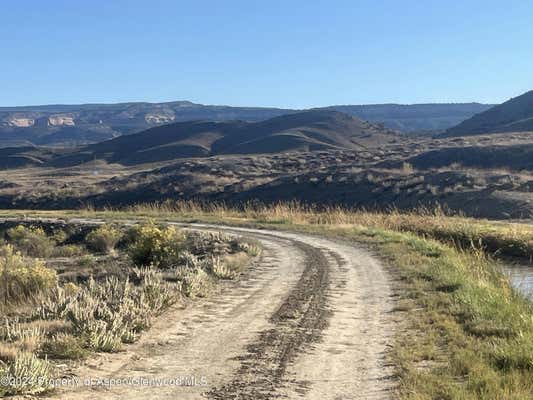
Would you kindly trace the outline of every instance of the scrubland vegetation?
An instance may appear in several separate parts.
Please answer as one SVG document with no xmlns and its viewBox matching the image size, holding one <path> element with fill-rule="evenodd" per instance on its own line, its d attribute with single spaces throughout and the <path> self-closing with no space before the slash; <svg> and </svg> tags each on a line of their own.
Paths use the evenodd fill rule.
<svg viewBox="0 0 533 400">
<path fill-rule="evenodd" d="M 123 345 L 137 340 L 141 332 L 149 328 L 154 318 L 172 304 L 188 297 L 206 296 L 219 279 L 234 279 L 242 272 L 252 256 L 260 252 L 257 244 L 224 234 L 191 232 L 150 222 L 128 228 L 107 224 L 95 227 L 75 244 L 65 231 L 46 232 L 42 227 L 21 225 L 5 230 L 5 243 L 0 244 L 0 310 L 3 318 L 0 324 L 0 378 L 26 378 L 22 381 L 0 381 L 0 395 L 23 394 L 37 394 L 48 390 L 47 379 L 56 375 L 56 360 L 81 360 L 93 351 L 106 352 L 119 351 Z M 93 271 L 87 275 L 79 273 L 86 270 Z"/>
<path fill-rule="evenodd" d="M 375 246 L 392 266 L 391 271 L 396 278 L 400 296 L 396 310 L 405 314 L 404 323 L 398 331 L 392 357 L 400 379 L 400 397 L 407 399 L 523 399 L 533 397 L 533 304 L 512 289 L 508 281 L 499 270 L 493 258 L 500 255 L 530 258 L 533 253 L 533 228 L 517 224 L 500 224 L 460 217 L 449 217 L 441 210 L 432 211 L 422 210 L 416 213 L 402 213 L 395 211 L 388 213 L 352 212 L 338 208 L 318 210 L 296 204 L 247 207 L 239 211 L 218 205 L 204 206 L 191 203 L 182 203 L 173 208 L 169 205 L 161 207 L 145 206 L 134 209 L 135 214 L 158 215 L 163 218 L 172 216 L 190 220 L 207 220 L 238 224 L 257 224 L 274 228 L 298 230 L 342 237 Z"/>
<path fill-rule="evenodd" d="M 331 236 L 364 243 L 376 249 L 388 261 L 398 294 L 396 310 L 403 318 L 390 354 L 399 378 L 399 397 L 406 399 L 522 399 L 533 397 L 533 304 L 516 292 L 500 271 L 496 259 L 501 256 L 530 259 L 533 252 L 533 228 L 520 224 L 507 224 L 447 215 L 441 210 L 423 210 L 416 213 L 351 211 L 338 208 L 320 209 L 294 204 L 232 208 L 217 204 L 204 205 L 186 202 L 139 206 L 122 211 L 108 210 L 100 211 L 90 210 L 59 213 L 64 218 L 79 215 L 117 221 L 130 218 L 219 223 L 293 230 Z M 81 286 L 64 288 L 74 294 L 67 296 L 60 290 L 52 292 L 59 298 L 72 298 L 70 305 L 48 312 L 44 303 L 40 309 L 39 324 L 56 332 L 44 334 L 45 344 L 38 347 L 61 355 L 61 348 L 72 358 L 91 349 L 114 351 L 121 343 L 132 341 L 147 324 L 139 299 L 155 292 L 164 294 L 151 307 L 156 310 L 173 300 L 172 293 L 194 296 L 205 291 L 210 279 L 232 277 L 242 264 L 238 259 L 242 253 L 255 254 L 254 245 L 230 242 L 219 235 L 187 234 L 175 228 L 163 228 L 151 223 L 138 226 L 123 235 L 118 242 L 138 267 L 128 282 L 123 284 L 110 278 L 97 285 L 93 281 Z M 102 305 L 111 299 L 127 297 L 128 309 L 141 308 L 132 316 L 122 309 Z M 17 362 L 41 368 L 42 358 L 30 358 L 23 352 L 24 359 L 12 358 Z M 98 322 L 85 321 L 83 311 L 75 311 L 77 306 L 81 310 L 89 308 Z M 120 314 L 121 318 L 110 318 L 101 308 Z M 114 295 L 102 298 L 102 289 Z M 120 328 L 108 322 L 120 320 Z M 176 264 L 183 266 L 177 270 L 171 267 Z M 63 304 L 55 299 L 51 304 Z"/>
<path fill-rule="evenodd" d="M 520 224 L 506 224 L 447 215 L 441 210 L 432 211 L 422 210 L 416 213 L 348 211 L 339 208 L 316 209 L 295 204 L 280 204 L 273 206 L 248 206 L 237 210 L 221 205 L 199 205 L 192 202 L 165 205 L 139 206 L 123 212 L 88 212 L 99 216 L 127 217 L 131 215 L 190 221 L 222 222 L 228 224 L 286 229 L 332 236 L 365 243 L 379 250 L 380 255 L 388 260 L 399 294 L 396 311 L 403 314 L 403 324 L 398 330 L 391 357 L 397 368 L 400 397 L 406 399 L 522 399 L 533 398 L 533 304 L 515 291 L 499 269 L 496 259 L 501 256 L 511 256 L 529 259 L 533 253 L 533 228 Z"/>
</svg>

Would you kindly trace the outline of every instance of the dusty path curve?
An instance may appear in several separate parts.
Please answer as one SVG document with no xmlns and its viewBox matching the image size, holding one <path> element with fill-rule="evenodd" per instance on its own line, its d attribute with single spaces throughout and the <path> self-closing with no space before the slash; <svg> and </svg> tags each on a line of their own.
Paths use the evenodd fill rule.
<svg viewBox="0 0 533 400">
<path fill-rule="evenodd" d="M 64 388 L 53 398 L 74 399 L 258 399 L 282 398 L 291 399 L 386 399 L 392 397 L 391 367 L 386 364 L 385 357 L 393 332 L 391 289 L 388 278 L 379 262 L 364 249 L 348 244 L 304 234 L 230 227 L 195 224 L 186 226 L 194 229 L 227 231 L 260 240 L 264 247 L 263 255 L 239 281 L 222 283 L 219 293 L 207 299 L 193 302 L 184 310 L 176 306 L 168 310 L 136 344 L 127 347 L 125 352 L 97 357 L 75 372 L 77 377 L 136 379 L 136 384 L 116 384 L 111 386 Z M 182 384 L 197 383 L 191 386 L 177 385 L 146 386 L 147 380 L 186 377 Z"/>
</svg>

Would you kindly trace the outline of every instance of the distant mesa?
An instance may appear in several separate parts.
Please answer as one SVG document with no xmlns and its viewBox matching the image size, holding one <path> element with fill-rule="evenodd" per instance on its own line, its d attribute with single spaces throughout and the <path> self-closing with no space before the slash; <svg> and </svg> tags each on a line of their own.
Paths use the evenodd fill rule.
<svg viewBox="0 0 533 400">
<path fill-rule="evenodd" d="M 43 145 L 58 147 L 70 147 L 93 143 L 119 136 L 137 133 L 155 126 L 187 121 L 211 121 L 218 122 L 239 120 L 254 123 L 285 115 L 299 113 L 305 110 L 258 107 L 238 107 L 196 104 L 188 101 L 176 101 L 164 103 L 150 103 L 144 102 L 109 104 L 53 105 L 18 107 L 0 107 L 0 147 Z M 491 105 L 472 103 L 466 104 L 419 104 L 409 105 L 389 104 L 367 105 L 342 105 L 316 109 L 341 112 L 377 124 L 381 124 L 385 128 L 406 133 L 436 134 L 454 126 L 477 113 L 487 110 Z"/>
<path fill-rule="evenodd" d="M 36 126 L 47 126 L 51 127 L 68 126 L 75 126 L 74 116 L 70 115 L 51 115 L 47 117 L 37 117 L 33 118 L 29 117 L 21 117 L 14 115 L 16 116 L 10 116 L 5 119 L 5 125 L 16 128 L 28 128 Z"/>
</svg>

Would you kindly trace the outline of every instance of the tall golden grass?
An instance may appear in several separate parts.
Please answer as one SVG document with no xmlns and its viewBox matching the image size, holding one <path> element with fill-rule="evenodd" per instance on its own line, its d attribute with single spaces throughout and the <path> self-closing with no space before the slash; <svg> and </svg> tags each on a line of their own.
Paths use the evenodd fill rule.
<svg viewBox="0 0 533 400">
<path fill-rule="evenodd" d="M 452 215 L 442 207 L 428 208 L 420 208 L 407 212 L 392 208 L 387 211 L 370 211 L 362 209 L 349 209 L 337 206 L 316 206 L 293 202 L 268 204 L 248 203 L 238 207 L 229 206 L 223 203 L 206 203 L 191 201 L 168 201 L 161 203 L 141 204 L 129 207 L 125 211 L 139 215 L 159 217 L 176 217 L 194 219 L 214 219 L 224 221 L 249 221 L 279 224 L 308 225 L 327 225 L 377 228 L 400 232 L 413 232 L 420 236 L 439 240 L 463 249 L 472 248 L 481 248 L 497 256 L 510 256 L 533 260 L 533 226 L 525 224 L 500 222 L 470 218 L 460 215 Z"/>
</svg>

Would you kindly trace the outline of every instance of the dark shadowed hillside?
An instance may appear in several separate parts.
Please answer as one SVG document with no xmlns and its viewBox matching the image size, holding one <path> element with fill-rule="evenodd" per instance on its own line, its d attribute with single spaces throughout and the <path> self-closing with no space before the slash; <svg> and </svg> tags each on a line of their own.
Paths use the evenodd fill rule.
<svg viewBox="0 0 533 400">
<path fill-rule="evenodd" d="M 412 165 L 417 168 L 438 168 L 452 165 L 453 164 L 463 167 L 488 168 L 504 168 L 517 171 L 526 170 L 533 171 L 533 144 L 524 144 L 526 145 L 502 146 L 489 146 L 481 147 L 477 146 L 444 148 L 423 153 L 407 160 Z"/>
<path fill-rule="evenodd" d="M 63 153 L 50 149 L 31 146 L 27 147 L 0 148 L 0 169 L 6 169 L 35 166 L 40 166 L 51 160 L 55 157 Z"/>
<path fill-rule="evenodd" d="M 141 133 L 124 136 L 108 141 L 84 147 L 66 156 L 56 158 L 51 164 L 55 166 L 65 166 L 76 165 L 93 160 L 104 160 L 110 163 L 119 163 L 125 165 L 158 162 L 187 157 L 199 157 L 226 154 L 255 154 L 294 151 L 308 151 L 332 149 L 363 149 L 398 140 L 399 135 L 354 117 L 333 111 L 317 110 L 282 116 L 255 123 L 236 121 L 219 122 L 203 121 L 180 122 L 150 129 Z"/>
<path fill-rule="evenodd" d="M 78 149 L 56 150 L 35 147 L 0 149 L 0 208 L 70 208 L 90 205 L 120 207 L 143 202 L 190 199 L 240 204 L 251 201 L 269 202 L 296 200 L 309 203 L 345 205 L 373 209 L 432 207 L 438 205 L 470 215 L 497 218 L 531 218 L 533 214 L 533 136 L 525 133 L 479 135 L 454 138 L 429 138 L 396 134 L 344 114 L 329 111 L 314 111 L 273 118 L 267 121 L 252 123 L 239 121 L 217 122 L 204 121 L 175 123 Z"/>
<path fill-rule="evenodd" d="M 533 131 L 533 90 L 524 94 L 476 115 L 452 128 L 448 129 L 444 136 L 455 136 L 474 135 L 486 133 L 521 132 Z"/>
</svg>

